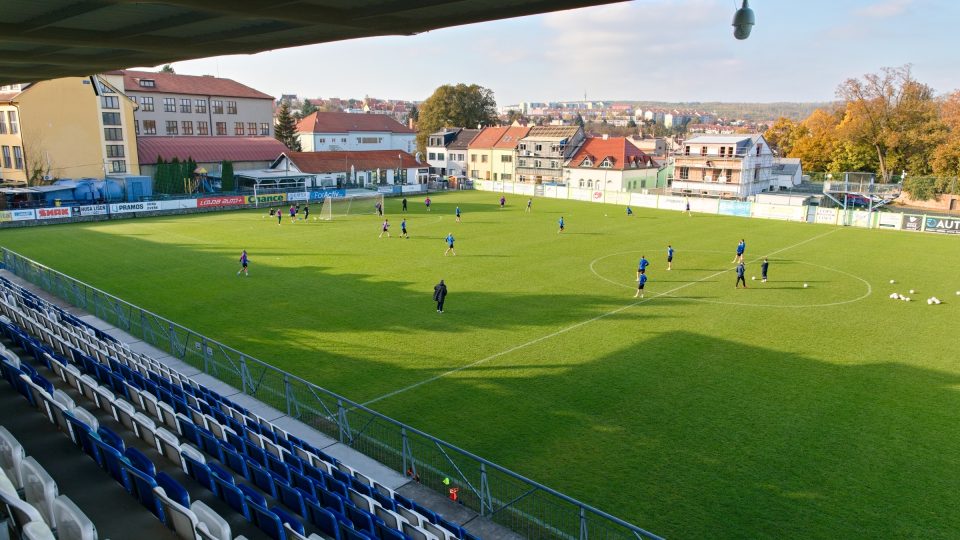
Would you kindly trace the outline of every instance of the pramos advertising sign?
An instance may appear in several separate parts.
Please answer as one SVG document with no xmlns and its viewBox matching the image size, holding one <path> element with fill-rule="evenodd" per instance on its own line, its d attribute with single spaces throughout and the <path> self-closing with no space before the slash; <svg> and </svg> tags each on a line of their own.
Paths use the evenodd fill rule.
<svg viewBox="0 0 960 540">
<path fill-rule="evenodd" d="M 157 211 L 161 209 L 160 203 L 156 201 L 147 201 L 143 202 L 111 204 L 109 210 L 113 213 L 127 213 L 134 212 Z"/>
</svg>

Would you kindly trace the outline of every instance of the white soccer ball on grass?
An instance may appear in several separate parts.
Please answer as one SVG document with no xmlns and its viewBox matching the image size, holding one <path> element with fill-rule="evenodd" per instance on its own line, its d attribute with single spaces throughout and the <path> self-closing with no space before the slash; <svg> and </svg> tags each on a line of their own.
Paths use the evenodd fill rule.
<svg viewBox="0 0 960 540">
<path fill-rule="evenodd" d="M 891 279 L 889 282 L 890 284 L 894 284 L 895 282 L 895 280 Z"/>
<path fill-rule="evenodd" d="M 753 280 L 756 280 L 756 277 L 754 276 L 753 275 L 751 279 Z"/>
<path fill-rule="evenodd" d="M 915 292 L 915 290 L 914 289 L 910 289 L 909 292 L 910 294 L 914 294 Z"/>
<path fill-rule="evenodd" d="M 804 288 L 808 288 L 808 284 L 806 283 L 804 283 L 803 286 Z"/>
</svg>

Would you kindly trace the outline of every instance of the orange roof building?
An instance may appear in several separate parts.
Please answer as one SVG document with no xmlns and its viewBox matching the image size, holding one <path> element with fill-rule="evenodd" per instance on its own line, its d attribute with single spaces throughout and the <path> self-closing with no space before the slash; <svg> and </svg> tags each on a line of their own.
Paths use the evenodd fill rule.
<svg viewBox="0 0 960 540">
<path fill-rule="evenodd" d="M 583 143 L 564 165 L 564 174 L 565 182 L 569 187 L 592 189 L 603 191 L 631 191 L 661 187 L 658 182 L 659 168 L 654 160 L 638 148 L 624 137 L 611 137 L 604 136 L 586 138 Z"/>
<path fill-rule="evenodd" d="M 390 115 L 316 111 L 303 118 L 297 125 L 297 134 L 304 151 L 366 151 L 385 150 L 400 151 L 411 153 L 415 151 L 416 144 L 414 131 L 396 121 Z"/>
</svg>

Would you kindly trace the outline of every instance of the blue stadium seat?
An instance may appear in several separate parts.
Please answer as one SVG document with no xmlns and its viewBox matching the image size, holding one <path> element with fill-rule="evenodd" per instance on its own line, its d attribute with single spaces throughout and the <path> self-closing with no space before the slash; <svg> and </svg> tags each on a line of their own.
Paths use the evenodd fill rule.
<svg viewBox="0 0 960 540">
<path fill-rule="evenodd" d="M 293 487 L 300 489 L 310 494 L 315 497 L 316 495 L 313 479 L 298 472 L 291 471 L 291 483 Z"/>
<path fill-rule="evenodd" d="M 312 501 L 307 501 L 306 506 L 308 515 L 307 516 L 308 521 L 329 536 L 336 540 L 340 539 L 338 523 L 336 517 L 327 509 Z"/>
<path fill-rule="evenodd" d="M 410 538 L 401 532 L 391 528 L 382 523 L 376 523 L 377 535 L 380 540 L 410 540 Z"/>
<path fill-rule="evenodd" d="M 429 519 L 430 522 L 435 524 L 438 523 L 438 517 L 436 513 L 429 509 L 421 505 L 415 501 L 412 501 L 413 507 L 412 509 L 416 511 L 425 517 Z"/>
<path fill-rule="evenodd" d="M 243 456 L 234 450 L 229 448 L 223 447 L 221 450 L 226 465 L 235 472 L 246 478 L 249 478 L 246 462 Z"/>
<path fill-rule="evenodd" d="M 281 502 L 297 514 L 301 516 L 306 516 L 305 506 L 303 497 L 301 493 L 297 488 L 281 484 L 277 485 L 278 497 Z"/>
<path fill-rule="evenodd" d="M 305 529 L 303 524 L 298 518 L 279 506 L 275 506 L 270 509 L 280 520 L 282 524 L 288 525 L 293 530 L 301 535 L 305 535 Z"/>
<path fill-rule="evenodd" d="M 139 449 L 132 447 L 130 447 L 125 450 L 124 454 L 131 466 L 151 477 L 156 476 L 156 471 L 154 463 L 144 454 Z"/>
<path fill-rule="evenodd" d="M 202 449 L 203 444 L 198 427 L 191 422 L 184 421 L 181 417 L 180 425 L 181 433 L 186 440 L 197 447 Z"/>
<path fill-rule="evenodd" d="M 165 472 L 161 471 L 155 475 L 156 484 L 163 489 L 167 497 L 171 499 L 186 508 L 190 508 L 190 496 L 186 489 L 172 477 Z"/>
<path fill-rule="evenodd" d="M 131 489 L 129 480 L 121 465 L 125 460 L 121 454 L 115 448 L 96 438 L 91 438 L 92 443 L 96 447 L 101 459 L 100 465 L 119 483 L 129 492 Z"/>
<path fill-rule="evenodd" d="M 403 496 L 398 493 L 394 493 L 394 501 L 398 504 L 396 505 L 402 506 L 408 509 L 413 509 L 413 504 L 411 500 Z"/>
<path fill-rule="evenodd" d="M 345 524 L 341 522 L 341 538 L 344 540 L 376 540 L 375 537 L 365 533 L 365 532 L 355 530 L 351 528 Z"/>
<path fill-rule="evenodd" d="M 121 463 L 121 467 L 129 482 L 130 486 L 128 491 L 143 505 L 162 521 L 164 521 L 164 517 L 160 503 L 153 490 L 157 485 L 155 479 L 127 463 Z"/>
<path fill-rule="evenodd" d="M 266 454 L 264 450 L 258 447 L 253 442 L 252 444 L 249 440 L 245 442 L 245 454 L 256 463 L 263 467 L 267 466 Z"/>
<path fill-rule="evenodd" d="M 375 537 L 376 536 L 375 523 L 376 518 L 368 512 L 354 506 L 345 506 L 345 513 L 348 518 L 352 522 L 355 529 Z"/>
<path fill-rule="evenodd" d="M 196 428 L 201 441 L 201 447 L 203 451 L 218 461 L 224 461 L 220 440 L 215 437 L 212 433 L 205 429 L 201 428 Z"/>
<path fill-rule="evenodd" d="M 273 477 L 267 470 L 249 460 L 247 463 L 248 470 L 250 474 L 250 480 L 260 489 L 269 494 L 275 499 L 277 494 Z"/>
<path fill-rule="evenodd" d="M 123 438 L 108 428 L 101 426 L 97 431 L 97 435 L 100 439 L 100 440 L 116 449 L 118 452 L 122 453 L 126 450 Z"/>
<path fill-rule="evenodd" d="M 449 521 L 438 515 L 438 521 L 437 525 L 443 528 L 452 533 L 460 539 L 465 539 L 466 531 L 459 525 Z"/>
<path fill-rule="evenodd" d="M 304 472 L 307 476 L 319 483 L 322 487 L 326 488 L 328 476 L 320 470 L 312 466 L 305 469 Z"/>
<path fill-rule="evenodd" d="M 239 487 L 218 477 L 214 476 L 213 481 L 217 484 L 220 498 L 234 510 L 243 515 L 245 519 L 250 520 L 251 516 L 248 506 L 246 497 Z"/>
<path fill-rule="evenodd" d="M 213 476 L 206 464 L 197 461 L 185 454 L 181 454 L 184 463 L 186 467 L 187 474 L 196 480 L 202 485 L 212 492 L 214 495 L 218 495 L 217 486 L 213 480 Z"/>
<path fill-rule="evenodd" d="M 378 491 L 375 490 L 373 496 L 374 499 L 383 507 L 390 510 L 395 511 L 396 509 L 396 505 L 395 501 L 389 498 Z"/>
<path fill-rule="evenodd" d="M 317 487 L 317 494 L 321 504 L 328 509 L 337 511 L 342 514 L 344 513 L 344 499 L 337 494 L 328 490 Z"/>
<path fill-rule="evenodd" d="M 347 486 L 341 482 L 334 478 L 330 477 L 326 477 L 326 485 L 328 490 L 334 493 L 345 499 L 349 497 Z"/>
<path fill-rule="evenodd" d="M 290 470 L 286 464 L 275 457 L 268 454 L 267 457 L 268 469 L 289 483 L 290 479 Z"/>
<path fill-rule="evenodd" d="M 286 540 L 286 535 L 280 518 L 268 508 L 256 505 L 250 505 L 254 524 L 268 536 L 274 540 Z"/>
<path fill-rule="evenodd" d="M 351 481 L 349 487 L 369 497 L 373 497 L 373 492 L 372 488 L 368 485 L 361 482 L 352 476 L 350 479 Z"/>
<path fill-rule="evenodd" d="M 259 492 L 250 486 L 243 484 L 239 484 L 238 487 L 250 503 L 265 507 L 267 506 L 267 502 L 264 496 Z"/>
</svg>

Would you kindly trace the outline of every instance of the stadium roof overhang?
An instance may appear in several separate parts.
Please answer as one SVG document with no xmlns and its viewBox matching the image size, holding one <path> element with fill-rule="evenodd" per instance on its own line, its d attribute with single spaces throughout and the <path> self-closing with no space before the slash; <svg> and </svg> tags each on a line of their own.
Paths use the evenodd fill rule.
<svg viewBox="0 0 960 540">
<path fill-rule="evenodd" d="M 156 0 L 148 2 L 132 0 L 3 0 L 3 16 L 0 20 L 0 85 L 31 82 L 66 76 L 86 76 L 95 73 L 136 66 L 154 66 L 175 61 L 229 54 L 249 54 L 280 48 L 374 36 L 415 34 L 439 28 L 616 2 L 622 0 Z"/>
</svg>

